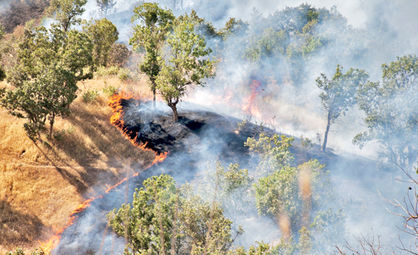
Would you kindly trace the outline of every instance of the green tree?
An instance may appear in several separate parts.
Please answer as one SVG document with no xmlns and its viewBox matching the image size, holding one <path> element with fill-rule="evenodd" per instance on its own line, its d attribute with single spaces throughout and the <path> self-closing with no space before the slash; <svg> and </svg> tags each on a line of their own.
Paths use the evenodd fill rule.
<svg viewBox="0 0 418 255">
<path fill-rule="evenodd" d="M 205 39 L 201 36 L 195 33 L 195 27 L 198 23 L 192 18 L 186 15 L 175 20 L 173 31 L 167 38 L 168 54 L 165 60 L 161 61 L 162 68 L 156 80 L 157 88 L 164 99 L 173 112 L 173 121 L 178 121 L 177 104 L 185 94 L 189 86 L 204 85 L 203 79 L 214 76 L 214 65 L 215 61 L 208 59 L 211 50 L 206 47 Z"/>
<path fill-rule="evenodd" d="M 417 113 L 418 83 L 416 78 L 418 75 L 418 57 L 410 55 L 408 56 L 398 57 L 396 61 L 382 65 L 382 81 L 378 82 L 369 82 L 361 85 L 358 92 L 358 103 L 360 108 L 366 115 L 364 120 L 369 130 L 357 135 L 353 141 L 357 144 L 361 146 L 365 143 L 372 140 L 378 141 L 383 147 L 384 151 L 383 155 L 392 162 L 402 167 L 412 167 L 416 161 L 418 153 L 417 152 L 418 136 L 417 129 L 418 117 Z"/>
<path fill-rule="evenodd" d="M 240 19 L 230 18 L 226 23 L 224 28 L 220 31 L 220 35 L 222 36 L 224 40 L 230 36 L 234 35 L 247 31 L 249 25 L 241 20 Z"/>
<path fill-rule="evenodd" d="M 127 62 L 131 54 L 131 52 L 124 43 L 116 43 L 114 44 L 113 44 L 109 54 L 109 65 L 112 66 L 116 66 L 120 67 L 124 66 Z"/>
<path fill-rule="evenodd" d="M 161 55 L 161 49 L 168 33 L 172 27 L 172 23 L 175 18 L 171 11 L 160 8 L 157 3 L 143 3 L 134 9 L 134 15 L 132 18 L 132 22 L 137 24 L 134 27 L 134 34 L 130 39 L 130 43 L 135 49 L 139 49 L 145 52 L 144 60 L 139 67 L 141 71 L 147 75 L 150 81 L 151 90 L 153 93 L 153 99 L 155 102 L 156 90 L 156 80 L 158 75 L 161 70 L 161 63 L 160 59 Z"/>
<path fill-rule="evenodd" d="M 283 135 L 274 134 L 273 136 L 269 136 L 263 133 L 261 133 L 258 139 L 249 137 L 245 143 L 245 146 L 249 147 L 250 152 L 254 153 L 260 157 L 259 164 L 259 172 L 262 174 L 266 173 L 268 174 L 290 164 L 294 158 L 290 150 L 294 138 Z"/>
<path fill-rule="evenodd" d="M 22 82 L 16 84 L 14 89 L 0 91 L 0 105 L 7 109 L 9 113 L 20 118 L 24 118 L 28 120 L 24 127 L 29 137 L 34 140 L 37 140 L 41 131 L 45 130 L 45 123 L 48 119 L 50 125 L 49 132 L 49 138 L 52 138 L 53 126 L 55 121 L 55 117 L 69 114 L 69 106 L 76 97 L 75 93 L 77 89 L 76 82 L 74 75 L 60 66 L 54 63 L 48 66 L 33 79 L 20 81 Z"/>
<path fill-rule="evenodd" d="M 14 88 L 1 90 L 0 104 L 7 109 L 9 113 L 18 117 L 27 119 L 28 121 L 24 126 L 29 137 L 34 140 L 38 139 L 41 133 L 45 128 L 45 124 L 48 120 L 49 126 L 49 138 L 52 138 L 53 127 L 56 117 L 69 114 L 69 106 L 76 97 L 76 92 L 77 88 L 76 83 L 79 80 L 91 77 L 91 72 L 87 74 L 83 73 L 84 68 L 91 65 L 91 44 L 87 36 L 80 32 L 73 30 L 65 32 L 56 26 L 52 26 L 50 31 L 43 27 L 36 28 L 34 31 L 26 30 L 23 41 L 19 46 L 18 52 L 17 63 L 12 69 L 8 76 L 8 81 Z"/>
<path fill-rule="evenodd" d="M 142 188 L 136 190 L 132 204 L 125 204 L 118 210 L 114 210 L 107 215 L 110 225 L 117 235 L 127 238 L 126 254 L 225 254 L 232 244 L 231 235 L 231 221 L 224 217 L 222 210 L 216 203 L 205 202 L 199 197 L 193 194 L 188 186 L 177 188 L 172 177 L 167 175 L 161 175 L 152 177 L 144 181 Z"/>
<path fill-rule="evenodd" d="M 316 79 L 316 84 L 322 91 L 320 95 L 322 104 L 327 113 L 327 123 L 324 135 L 324 138 L 321 150 L 325 152 L 330 128 L 331 124 L 337 120 L 340 116 L 345 114 L 351 106 L 352 107 L 356 102 L 356 92 L 358 88 L 362 86 L 367 82 L 368 76 L 363 70 L 355 69 L 352 68 L 344 74 L 341 66 L 337 65 L 336 71 L 331 80 L 329 80 L 325 74 L 321 73 L 321 76 Z"/>
<path fill-rule="evenodd" d="M 90 23 L 85 29 L 86 33 L 88 34 L 91 41 L 93 45 L 93 49 L 92 54 L 95 67 L 103 66 L 107 66 L 109 58 L 110 51 L 112 47 L 118 39 L 118 32 L 116 26 L 110 21 L 105 18 L 99 20 L 97 20 L 93 23 Z"/>
<path fill-rule="evenodd" d="M 77 17 L 79 16 L 86 10 L 82 7 L 87 3 L 87 0 L 52 0 L 50 5 L 49 12 L 54 15 L 59 24 L 64 31 L 68 31 L 72 25 L 79 24 L 81 21 L 81 19 Z"/>
</svg>

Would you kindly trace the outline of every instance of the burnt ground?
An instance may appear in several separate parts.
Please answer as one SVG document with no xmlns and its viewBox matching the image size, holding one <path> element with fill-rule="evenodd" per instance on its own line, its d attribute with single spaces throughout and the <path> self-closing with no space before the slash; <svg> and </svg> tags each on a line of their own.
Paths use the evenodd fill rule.
<svg viewBox="0 0 418 255">
<path fill-rule="evenodd" d="M 204 146 L 206 148 L 214 148 L 210 151 L 215 151 L 220 161 L 237 161 L 245 164 L 248 154 L 248 148 L 244 144 L 249 137 L 256 137 L 261 133 L 272 135 L 276 133 L 274 130 L 235 118 L 219 114 L 205 110 L 199 110 L 181 109 L 179 112 L 179 122 L 173 122 L 171 111 L 158 103 L 154 109 L 151 102 L 141 103 L 133 99 L 126 100 L 122 99 L 122 104 L 124 111 L 124 127 L 133 139 L 151 149 L 159 153 L 168 152 L 171 154 L 182 153 L 187 153 L 191 154 L 195 153 L 194 149 Z M 313 145 L 310 149 L 302 148 L 300 139 L 295 138 L 291 151 L 295 154 L 296 162 L 300 161 L 304 161 L 308 158 L 317 158 L 326 161 L 335 156 L 333 153 L 321 154 L 319 145 Z"/>
<path fill-rule="evenodd" d="M 250 123 L 242 124 L 242 120 L 222 115 L 205 110 L 191 110 L 186 107 L 179 110 L 180 117 L 177 123 L 172 122 L 171 110 L 159 103 L 154 109 L 151 102 L 142 104 L 132 99 L 122 101 L 124 127 L 131 137 L 139 143 L 147 144 L 147 147 L 160 153 L 168 151 L 168 156 L 165 161 L 146 170 L 140 169 L 134 170 L 142 173 L 137 177 L 131 179 L 100 199 L 94 201 L 89 208 L 79 214 L 74 224 L 65 230 L 59 246 L 54 250 L 52 254 L 117 254 L 122 252 L 124 245 L 124 240 L 115 236 L 106 222 L 106 215 L 110 210 L 120 207 L 122 203 L 130 202 L 135 188 L 139 187 L 146 178 L 163 173 L 172 174 L 179 184 L 194 179 L 197 170 L 206 162 L 220 161 L 224 164 L 238 163 L 243 167 L 252 167 L 248 149 L 244 144 L 248 137 L 256 137 L 262 132 L 269 134 L 275 134 L 273 130 Z M 309 149 L 304 149 L 299 139 L 295 138 L 294 145 L 291 150 L 295 157 L 295 165 L 313 158 L 317 158 L 322 163 L 326 164 L 328 169 L 343 165 L 345 169 L 350 169 L 354 179 L 361 179 L 373 172 L 366 173 L 364 169 L 376 168 L 376 162 L 361 160 L 357 157 L 350 159 L 335 155 L 331 152 L 321 153 L 319 146 L 315 145 Z"/>
</svg>

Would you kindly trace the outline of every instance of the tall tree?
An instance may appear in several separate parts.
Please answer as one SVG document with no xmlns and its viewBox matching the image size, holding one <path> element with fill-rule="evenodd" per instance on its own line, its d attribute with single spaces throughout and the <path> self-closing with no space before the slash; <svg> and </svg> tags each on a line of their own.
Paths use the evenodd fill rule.
<svg viewBox="0 0 418 255">
<path fill-rule="evenodd" d="M 382 65 L 382 80 L 379 82 L 369 82 L 361 85 L 358 94 L 358 101 L 360 108 L 366 115 L 364 120 L 367 125 L 368 130 L 357 135 L 353 141 L 357 144 L 361 146 L 365 143 L 372 140 L 378 141 L 383 147 L 384 151 L 383 155 L 388 158 L 391 162 L 403 167 L 412 167 L 416 161 L 418 154 L 418 134 L 417 130 L 418 126 L 418 115 L 417 111 L 418 107 L 418 57 L 410 55 L 408 56 L 398 57 L 396 61 Z"/>
<path fill-rule="evenodd" d="M 178 121 L 177 104 L 185 94 L 189 86 L 204 85 L 204 78 L 208 78 L 214 76 L 214 65 L 215 61 L 208 59 L 211 50 L 206 47 L 205 39 L 200 35 L 195 32 L 195 27 L 198 23 L 191 17 L 186 15 L 175 20 L 174 28 L 171 34 L 167 37 L 168 55 L 165 59 L 160 62 L 162 66 L 161 70 L 156 80 L 157 88 L 166 102 L 173 112 L 173 121 Z"/>
<path fill-rule="evenodd" d="M 118 39 L 118 32 L 116 26 L 110 21 L 105 18 L 102 19 L 98 20 L 97 19 L 94 23 L 90 23 L 85 29 L 93 45 L 93 50 L 92 54 L 95 67 L 103 66 L 107 66 L 111 48 Z"/>
<path fill-rule="evenodd" d="M 351 106 L 355 105 L 356 93 L 358 87 L 361 86 L 367 82 L 368 76 L 363 70 L 355 69 L 352 68 L 344 74 L 343 69 L 340 65 L 337 65 L 336 71 L 331 80 L 328 79 L 326 75 L 322 73 L 321 76 L 316 79 L 316 84 L 322 91 L 320 95 L 322 104 L 327 113 L 327 123 L 324 135 L 324 138 L 321 150 L 325 152 L 328 139 L 328 135 L 331 124 L 337 120 L 340 116 L 345 114 Z"/>
<path fill-rule="evenodd" d="M 50 5 L 49 12 L 54 15 L 56 20 L 57 20 L 61 27 L 64 31 L 68 31 L 70 29 L 71 25 L 78 24 L 82 21 L 78 17 L 86 10 L 82 7 L 87 3 L 87 0 L 52 0 Z"/>
<path fill-rule="evenodd" d="M 130 44 L 136 49 L 144 50 L 145 54 L 144 61 L 139 66 L 140 70 L 147 75 L 150 80 L 151 91 L 153 92 L 153 99 L 155 102 L 156 92 L 156 80 L 161 68 L 160 55 L 161 57 L 161 49 L 168 33 L 172 28 L 172 23 L 175 18 L 171 11 L 160 8 L 157 3 L 143 3 L 134 9 L 134 15 L 132 18 L 132 22 L 137 24 L 134 27 L 134 33 L 132 38 L 130 38 Z"/>
</svg>

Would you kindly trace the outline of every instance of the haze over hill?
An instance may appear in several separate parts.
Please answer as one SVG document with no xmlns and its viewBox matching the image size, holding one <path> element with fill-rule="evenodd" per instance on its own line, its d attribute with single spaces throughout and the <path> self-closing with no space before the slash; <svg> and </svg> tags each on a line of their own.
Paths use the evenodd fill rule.
<svg viewBox="0 0 418 255">
<path fill-rule="evenodd" d="M 0 79 L 7 78 L 0 85 L 0 234 L 0 253 L 22 247 L 29 252 L 38 247 L 51 254 L 122 254 L 125 249 L 131 253 L 212 254 L 348 254 L 352 252 L 360 254 L 407 254 L 416 251 L 417 226 L 416 209 L 418 142 L 418 53 L 417 2 L 404 0 L 396 2 L 385 0 L 339 2 L 327 1 L 246 1 L 166 0 L 156 1 L 159 5 L 142 1 L 86 0 L 17 1 L 0 2 Z"/>
</svg>

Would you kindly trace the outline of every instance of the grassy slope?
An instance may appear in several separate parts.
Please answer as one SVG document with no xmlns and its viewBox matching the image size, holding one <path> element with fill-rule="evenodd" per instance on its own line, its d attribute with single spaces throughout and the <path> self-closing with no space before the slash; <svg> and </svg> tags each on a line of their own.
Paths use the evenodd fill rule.
<svg viewBox="0 0 418 255">
<path fill-rule="evenodd" d="M 31 249 L 39 246 L 39 241 L 45 240 L 57 230 L 67 223 L 70 213 L 84 200 L 99 193 L 125 176 L 127 172 L 144 164 L 151 162 L 154 156 L 152 153 L 134 149 L 129 141 L 125 140 L 118 130 L 109 123 L 111 111 L 107 104 L 107 98 L 102 88 L 108 85 L 138 94 L 141 91 L 148 91 L 143 82 L 122 83 L 117 77 L 105 77 L 98 79 L 86 81 L 79 84 L 78 99 L 71 105 L 72 115 L 66 118 L 58 120 L 55 127 L 56 138 L 52 141 L 47 141 L 52 147 L 44 144 L 37 146 L 26 137 L 23 127 L 24 120 L 16 118 L 8 114 L 5 110 L 0 108 L 0 241 L 0 255 L 7 250 L 22 246 L 26 249 Z M 99 91 L 99 98 L 91 103 L 87 103 L 82 100 L 82 96 L 85 91 L 93 89 Z"/>
</svg>

